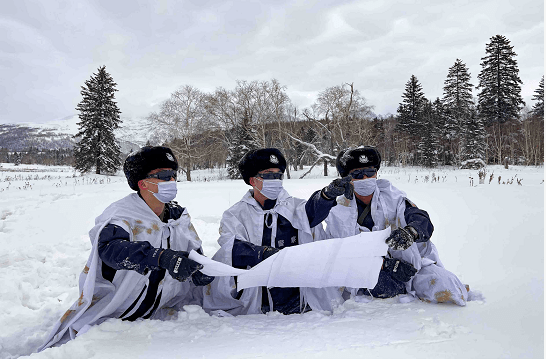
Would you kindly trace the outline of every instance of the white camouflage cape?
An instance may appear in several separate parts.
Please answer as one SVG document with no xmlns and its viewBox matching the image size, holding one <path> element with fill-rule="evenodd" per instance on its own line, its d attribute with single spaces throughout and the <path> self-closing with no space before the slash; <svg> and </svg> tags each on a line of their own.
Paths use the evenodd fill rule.
<svg viewBox="0 0 546 359">
<path fill-rule="evenodd" d="M 252 196 L 252 190 L 248 191 L 241 200 L 224 212 L 220 225 L 220 237 L 218 241 L 221 247 L 212 258 L 217 261 L 232 265 L 232 247 L 235 239 L 250 242 L 256 245 L 262 245 L 262 241 L 264 222 L 264 215 L 271 216 L 272 220 L 271 246 L 275 246 L 275 242 L 278 214 L 287 219 L 298 232 L 298 243 L 302 244 L 324 239 L 325 237 L 322 223 L 310 229 L 305 207 L 306 201 L 290 196 L 284 188 L 277 199 L 275 206 L 269 210 L 264 210 Z M 250 314 L 261 314 L 262 295 L 268 295 L 263 293 L 261 288 L 246 288 L 239 299 L 235 299 L 236 289 L 234 277 L 217 277 L 210 285 L 204 288 L 203 308 L 207 311 L 223 310 L 233 315 Z M 312 310 L 332 310 L 333 306 L 342 302 L 341 291 L 337 288 L 300 288 L 300 298 L 302 307 L 308 304 Z"/>
<path fill-rule="evenodd" d="M 95 225 L 89 232 L 92 248 L 89 258 L 79 278 L 79 287 L 80 297 L 56 323 L 39 351 L 51 346 L 63 339 L 61 343 L 84 333 L 93 325 L 99 324 L 109 318 L 118 318 L 136 300 L 147 284 L 151 271 L 146 276 L 132 270 L 117 270 L 112 282 L 105 280 L 102 276 L 102 262 L 98 254 L 98 237 L 103 228 L 110 223 L 120 226 L 129 233 L 131 241 L 147 241 L 155 248 L 167 248 L 167 238 L 170 238 L 170 249 L 188 251 L 201 248 L 201 242 L 191 222 L 190 217 L 185 209 L 180 218 L 164 224 L 137 193 L 133 193 L 110 205 L 95 221 Z M 163 281 L 159 284 L 158 293 L 162 292 L 160 303 L 152 318 L 162 318 L 175 313 L 183 304 L 201 304 L 202 291 L 188 281 L 183 283 L 172 278 L 167 271 Z M 137 304 L 125 317 L 130 315 L 138 309 L 146 294 L 142 294 Z M 68 330 L 69 337 L 64 336 Z"/>
<path fill-rule="evenodd" d="M 418 271 L 414 277 L 406 283 L 406 289 L 409 295 L 431 302 L 452 302 L 461 306 L 466 305 L 468 293 L 465 287 L 454 274 L 446 270 L 441 262 L 436 248 L 430 240 L 423 243 L 415 243 L 405 251 L 396 251 L 389 248 L 389 253 L 395 258 L 399 258 L 411 263 Z M 372 231 L 384 230 L 388 225 L 393 229 L 406 226 L 404 215 L 406 194 L 395 187 L 387 180 L 379 179 L 371 203 L 371 214 L 374 224 Z M 351 236 L 363 232 L 369 232 L 369 229 L 357 223 L 358 211 L 355 197 L 350 201 L 343 196 L 337 198 L 338 205 L 332 208 L 329 215 L 326 219 L 326 234 L 328 238 L 338 238 Z M 401 296 L 399 300 L 406 301 L 412 299 L 407 296 Z"/>
</svg>

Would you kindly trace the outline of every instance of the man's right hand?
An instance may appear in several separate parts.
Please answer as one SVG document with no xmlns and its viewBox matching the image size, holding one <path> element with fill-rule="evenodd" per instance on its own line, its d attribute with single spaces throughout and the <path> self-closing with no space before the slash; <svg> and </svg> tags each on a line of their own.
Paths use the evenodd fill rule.
<svg viewBox="0 0 546 359">
<path fill-rule="evenodd" d="M 203 265 L 188 258 L 188 252 L 182 251 L 174 251 L 170 249 L 166 249 L 160 254 L 159 261 L 159 267 L 166 269 L 173 278 L 178 280 L 182 282 L 186 281 L 192 274 L 203 268 Z"/>
<path fill-rule="evenodd" d="M 263 246 L 262 257 L 262 261 L 266 259 L 280 251 L 280 249 L 273 247 L 267 246 Z"/>
</svg>

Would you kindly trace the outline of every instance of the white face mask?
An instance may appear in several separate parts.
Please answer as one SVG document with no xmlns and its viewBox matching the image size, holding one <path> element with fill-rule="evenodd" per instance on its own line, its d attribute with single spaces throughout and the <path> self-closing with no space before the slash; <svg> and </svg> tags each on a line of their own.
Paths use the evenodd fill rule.
<svg viewBox="0 0 546 359">
<path fill-rule="evenodd" d="M 148 183 L 152 183 L 158 185 L 158 191 L 159 192 L 155 193 L 149 190 L 148 191 L 152 193 L 160 202 L 165 203 L 169 202 L 175 198 L 177 194 L 177 185 L 176 181 L 169 181 L 156 183 L 145 181 Z"/>
<path fill-rule="evenodd" d="M 353 183 L 354 189 L 357 194 L 363 196 L 368 196 L 374 193 L 376 186 L 376 178 L 365 178 L 367 179 L 358 180 L 354 180 Z"/>
<path fill-rule="evenodd" d="M 254 188 L 263 194 L 266 198 L 271 199 L 277 199 L 278 195 L 279 195 L 283 187 L 282 184 L 282 180 L 276 179 L 269 179 L 265 180 L 261 180 L 263 185 L 262 186 L 262 190 L 260 190 L 255 187 Z"/>
</svg>

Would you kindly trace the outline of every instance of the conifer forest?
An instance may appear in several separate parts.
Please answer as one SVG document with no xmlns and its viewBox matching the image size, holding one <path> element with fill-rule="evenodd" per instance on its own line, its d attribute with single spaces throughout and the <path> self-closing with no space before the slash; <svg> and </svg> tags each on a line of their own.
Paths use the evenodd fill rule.
<svg viewBox="0 0 546 359">
<path fill-rule="evenodd" d="M 213 93 L 205 93 L 189 85 L 181 87 L 162 103 L 161 110 L 148 115 L 152 144 L 168 143 L 176 152 L 183 165 L 187 179 L 191 181 L 191 170 L 227 165 L 229 176 L 237 177 L 236 164 L 247 150 L 259 147 L 277 147 L 283 151 L 291 168 L 296 169 L 311 165 L 323 166 L 326 174 L 328 164 L 333 165 L 338 151 L 351 146 L 373 145 L 378 147 L 386 164 L 394 166 L 422 166 L 431 168 L 448 165 L 469 168 L 480 168 L 489 164 L 542 165 L 544 160 L 544 78 L 535 92 L 532 104 L 525 104 L 521 96 L 521 84 L 515 51 L 506 37 L 497 34 L 490 39 L 481 62 L 481 72 L 473 77 L 463 59 L 456 59 L 451 67 L 447 69 L 441 98 L 429 99 L 416 76 L 412 75 L 400 91 L 401 99 L 396 114 L 380 115 L 374 114 L 373 107 L 361 94 L 354 83 L 345 83 L 323 89 L 310 107 L 301 109 L 293 105 L 284 86 L 274 79 L 267 81 L 237 81 L 234 89 L 217 88 Z M 473 89 L 477 90 L 477 97 L 473 97 Z"/>
</svg>

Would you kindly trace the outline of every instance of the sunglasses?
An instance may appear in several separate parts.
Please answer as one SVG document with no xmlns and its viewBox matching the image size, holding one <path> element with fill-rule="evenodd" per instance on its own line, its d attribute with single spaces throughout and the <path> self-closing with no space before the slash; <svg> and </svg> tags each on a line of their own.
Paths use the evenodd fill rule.
<svg viewBox="0 0 546 359">
<path fill-rule="evenodd" d="M 369 178 L 374 176 L 377 172 L 377 169 L 373 168 L 365 168 L 363 169 L 359 169 L 354 171 L 350 173 L 350 176 L 354 179 L 362 179 L 365 177 Z"/>
<path fill-rule="evenodd" d="M 283 180 L 284 176 L 284 174 L 282 173 L 275 172 L 271 173 L 264 173 L 260 174 L 260 173 L 257 174 L 253 177 L 258 177 L 266 180 L 273 179 L 278 179 Z"/>
<path fill-rule="evenodd" d="M 173 177 L 176 181 L 177 177 L 177 172 L 173 170 L 164 170 L 147 176 L 146 178 L 156 178 L 163 181 L 170 181 Z"/>
</svg>

